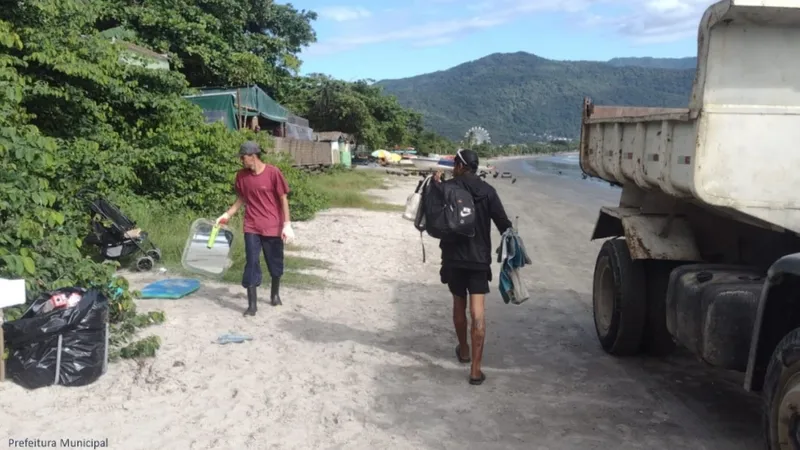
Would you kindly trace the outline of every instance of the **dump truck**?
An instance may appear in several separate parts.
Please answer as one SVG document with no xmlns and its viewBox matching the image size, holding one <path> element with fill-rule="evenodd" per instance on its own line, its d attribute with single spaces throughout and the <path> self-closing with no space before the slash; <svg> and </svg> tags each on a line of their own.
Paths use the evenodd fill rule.
<svg viewBox="0 0 800 450">
<path fill-rule="evenodd" d="M 766 448 L 773 449 L 800 448 L 800 205 L 800 120 L 800 0 L 724 0 L 711 5 L 702 16 L 698 31 L 698 59 L 688 109 L 600 106 L 584 98 L 580 148 L 580 168 L 585 174 L 621 187 L 619 205 L 601 208 L 591 239 L 605 239 L 595 261 L 593 284 L 593 314 L 597 337 L 604 351 L 617 357 L 645 354 L 663 358 L 681 345 L 706 364 L 720 369 L 743 372 L 743 388 L 763 395 Z"/>
</svg>

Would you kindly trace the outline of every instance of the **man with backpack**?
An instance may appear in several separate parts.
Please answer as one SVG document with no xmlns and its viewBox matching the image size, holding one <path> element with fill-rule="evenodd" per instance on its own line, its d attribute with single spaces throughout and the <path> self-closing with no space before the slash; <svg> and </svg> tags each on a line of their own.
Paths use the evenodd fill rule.
<svg viewBox="0 0 800 450">
<path fill-rule="evenodd" d="M 453 297 L 453 321 L 459 345 L 455 349 L 458 360 L 461 364 L 471 363 L 469 383 L 473 385 L 481 385 L 486 378 L 481 369 L 485 332 L 484 302 L 486 294 L 490 291 L 492 252 L 490 232 L 492 221 L 501 234 L 512 226 L 495 189 L 476 175 L 479 162 L 478 154 L 471 150 L 459 150 L 456 154 L 452 180 L 440 181 L 440 174 L 434 175 L 434 181 L 424 196 L 431 196 L 423 201 L 426 231 L 434 237 L 439 237 L 442 254 L 441 282 L 447 285 Z M 466 311 L 468 294 L 472 322 L 471 333 L 472 350 L 467 340 L 467 320 Z M 435 214 L 437 200 L 443 204 L 441 221 Z"/>
</svg>

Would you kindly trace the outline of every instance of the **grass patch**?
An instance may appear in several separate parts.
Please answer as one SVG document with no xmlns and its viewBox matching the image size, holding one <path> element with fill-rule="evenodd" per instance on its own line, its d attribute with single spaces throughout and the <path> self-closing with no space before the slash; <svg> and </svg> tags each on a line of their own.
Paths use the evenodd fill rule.
<svg viewBox="0 0 800 450">
<path fill-rule="evenodd" d="M 312 270 L 310 269 L 326 270 L 332 268 L 332 264 L 329 262 L 317 259 L 302 257 L 301 256 L 285 255 L 284 262 L 285 270 L 295 271 L 302 270 Z"/>
<path fill-rule="evenodd" d="M 317 275 L 287 271 L 281 279 L 281 284 L 292 286 L 296 288 L 311 290 L 316 288 L 320 288 L 330 284 L 327 280 Z M 239 282 L 240 278 L 235 281 Z"/>
<path fill-rule="evenodd" d="M 372 202 L 364 207 L 364 209 L 375 211 L 398 212 L 402 212 L 405 210 L 405 206 L 403 205 L 388 203 L 384 202 L 380 199 L 372 197 Z"/>
<path fill-rule="evenodd" d="M 282 284 L 298 287 L 303 287 L 304 283 L 308 282 L 315 287 L 321 285 L 324 279 L 315 275 L 302 273 L 301 270 L 315 269 L 322 270 L 330 268 L 331 264 L 325 261 L 314 259 L 290 255 L 285 255 L 284 260 L 284 275 L 281 280 Z M 230 269 L 225 273 L 223 279 L 224 281 L 237 284 L 241 282 L 243 272 L 245 264 L 244 249 L 242 243 L 241 255 L 234 254 L 233 260 L 234 262 Z M 266 264 L 262 258 L 261 263 L 261 267 L 264 280 L 269 280 L 269 275 Z M 236 244 L 234 244 L 234 252 L 236 252 Z"/>
<path fill-rule="evenodd" d="M 377 211 L 396 211 L 405 209 L 397 205 L 386 203 L 374 197 L 367 195 L 364 191 L 372 189 L 388 189 L 381 174 L 351 170 L 349 171 L 337 171 L 314 176 L 310 182 L 314 187 L 325 193 L 331 207 L 346 208 L 356 208 Z"/>
<path fill-rule="evenodd" d="M 285 251 L 290 252 L 298 252 L 303 250 L 307 250 L 308 248 L 292 243 L 285 245 Z"/>
</svg>

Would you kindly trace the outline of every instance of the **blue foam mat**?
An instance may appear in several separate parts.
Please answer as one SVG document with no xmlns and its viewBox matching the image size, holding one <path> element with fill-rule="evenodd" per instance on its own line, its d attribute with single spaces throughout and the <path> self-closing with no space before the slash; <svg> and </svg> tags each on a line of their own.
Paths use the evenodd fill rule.
<svg viewBox="0 0 800 450">
<path fill-rule="evenodd" d="M 201 285 L 200 281 L 196 279 L 165 279 L 147 285 L 141 291 L 141 299 L 180 299 L 198 290 Z"/>
</svg>

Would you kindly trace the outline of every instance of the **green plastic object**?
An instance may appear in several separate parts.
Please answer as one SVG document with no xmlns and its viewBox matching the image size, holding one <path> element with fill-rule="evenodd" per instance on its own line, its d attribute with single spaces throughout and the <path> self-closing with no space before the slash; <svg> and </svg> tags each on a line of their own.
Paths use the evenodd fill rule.
<svg viewBox="0 0 800 450">
<path fill-rule="evenodd" d="M 217 237 L 220 227 L 219 225 L 215 225 L 212 229 L 207 244 L 207 248 L 211 249 L 213 247 Z"/>
<path fill-rule="evenodd" d="M 349 150 L 342 150 L 344 151 L 340 151 L 340 163 L 345 167 L 351 167 L 352 163 L 352 158 L 351 154 Z"/>
</svg>

